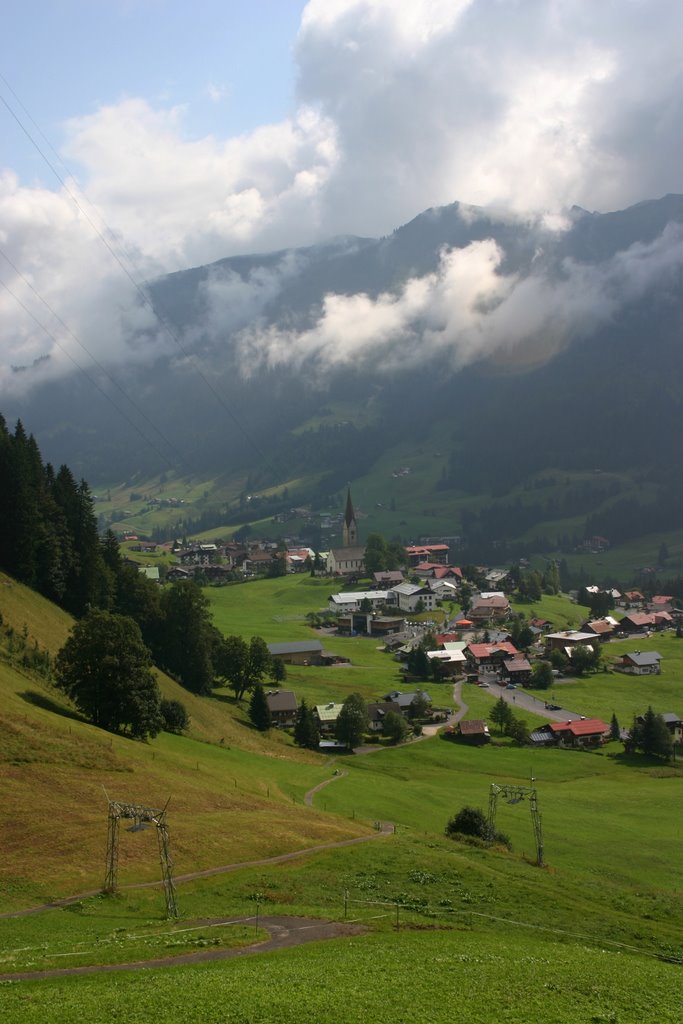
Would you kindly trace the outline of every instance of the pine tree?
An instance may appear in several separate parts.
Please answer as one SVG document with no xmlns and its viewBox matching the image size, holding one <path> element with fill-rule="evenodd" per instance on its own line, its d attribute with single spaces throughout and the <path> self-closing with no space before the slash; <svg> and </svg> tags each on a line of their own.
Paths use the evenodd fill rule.
<svg viewBox="0 0 683 1024">
<path fill-rule="evenodd" d="M 302 699 L 298 712 L 294 729 L 294 740 L 297 745 L 306 749 L 317 750 L 319 745 L 320 739 L 318 727 L 312 710 L 306 703 L 305 699 Z"/>
<path fill-rule="evenodd" d="M 498 725 L 501 733 L 505 732 L 514 717 L 511 709 L 502 696 L 496 702 L 490 712 L 490 717 L 493 722 Z"/>
<path fill-rule="evenodd" d="M 249 706 L 249 717 L 252 723 L 259 731 L 266 732 L 271 728 L 272 723 L 272 719 L 265 692 L 263 686 L 258 682 L 253 689 Z"/>
<path fill-rule="evenodd" d="M 617 718 L 616 713 L 613 712 L 610 725 L 610 740 L 619 740 L 621 735 L 619 723 Z"/>
</svg>

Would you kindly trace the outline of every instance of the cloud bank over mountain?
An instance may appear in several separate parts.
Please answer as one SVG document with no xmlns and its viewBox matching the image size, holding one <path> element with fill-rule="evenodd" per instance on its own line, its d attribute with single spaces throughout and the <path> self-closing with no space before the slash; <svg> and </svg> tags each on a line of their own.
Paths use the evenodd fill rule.
<svg viewBox="0 0 683 1024">
<path fill-rule="evenodd" d="M 506 209 L 521 218 L 542 213 L 558 215 L 574 202 L 589 209 L 616 209 L 650 196 L 683 191 L 680 177 L 683 119 L 679 44 L 683 31 L 683 8 L 671 0 L 595 3 L 590 0 L 418 0 L 400 7 L 386 0 L 310 0 L 304 10 L 294 52 L 298 71 L 298 100 L 287 118 L 232 137 L 193 137 L 190 111 L 139 95 L 73 118 L 66 127 L 65 158 L 81 166 L 84 189 L 109 226 L 100 228 L 117 252 L 133 255 L 136 281 L 236 254 L 305 245 L 339 234 L 382 235 L 426 208 L 455 200 Z M 597 281 L 582 279 L 579 268 L 567 268 L 562 282 L 548 282 L 541 273 L 525 279 L 501 272 L 502 253 L 491 240 L 443 256 L 438 272 L 423 281 L 412 277 L 396 295 L 329 295 L 312 329 L 251 331 L 240 338 L 248 363 L 294 361 L 342 362 L 373 345 L 388 365 L 406 361 L 416 334 L 432 349 L 446 349 L 455 366 L 545 327 L 547 312 L 560 313 L 560 329 L 584 329 L 594 318 L 609 316 L 615 274 L 622 288 L 637 286 L 638 274 L 661 258 L 679 259 L 678 247 L 669 237 L 652 253 L 629 257 L 629 272 L 616 266 Z M 98 359 L 121 363 L 147 359 L 172 346 L 91 226 L 100 222 L 70 180 L 52 189 L 20 182 L 9 165 L 0 175 L 0 247 L 27 281 L 0 259 L 0 304 L 0 388 L 16 388 L 73 368 L 67 353 L 87 364 L 70 334 L 37 301 L 31 285 Z M 253 297 L 222 289 L 227 317 L 233 300 L 248 310 Z M 254 312 L 273 283 L 255 282 Z M 37 371 L 16 374 L 11 366 L 27 366 L 49 354 Z M 50 337 L 31 318 L 49 327 Z"/>
</svg>

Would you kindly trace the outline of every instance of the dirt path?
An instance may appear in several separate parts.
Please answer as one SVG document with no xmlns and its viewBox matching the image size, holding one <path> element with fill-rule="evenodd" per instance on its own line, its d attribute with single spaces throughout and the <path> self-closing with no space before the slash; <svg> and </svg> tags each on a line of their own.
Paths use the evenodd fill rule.
<svg viewBox="0 0 683 1024">
<path fill-rule="evenodd" d="M 306 793 L 304 797 L 304 803 L 308 806 L 313 806 L 313 796 L 321 790 L 330 784 L 348 775 L 348 772 L 336 770 L 333 776 L 321 782 Z"/>
<path fill-rule="evenodd" d="M 246 868 L 257 867 L 287 862 L 319 852 L 358 844 L 374 840 L 393 831 L 393 825 L 388 824 L 370 835 L 326 843 L 312 847 L 270 857 L 216 867 L 180 875 L 173 875 L 176 884 L 236 871 Z M 1 913 L 0 919 L 8 919 L 17 918 L 65 907 L 78 901 L 100 895 L 102 890 L 92 890 L 27 909 Z M 163 884 L 160 880 L 129 884 L 119 888 L 129 890 L 158 887 Z"/>
<path fill-rule="evenodd" d="M 225 949 L 209 949 L 173 957 L 119 964 L 97 965 L 0 974 L 0 982 L 38 980 L 60 977 L 180 966 L 264 953 L 293 947 L 306 943 L 345 936 L 352 936 L 364 933 L 367 929 L 362 925 L 311 919 L 280 916 L 265 916 L 259 918 L 258 925 L 269 932 L 270 938 L 247 946 Z M 256 916 L 206 920 L 197 923 L 208 926 L 251 923 L 256 924 Z"/>
<path fill-rule="evenodd" d="M 462 700 L 462 680 L 453 684 L 453 699 L 458 706 L 458 710 L 450 714 L 446 722 L 437 724 L 424 726 L 422 736 L 427 737 L 437 735 L 438 731 L 448 725 L 453 725 L 460 721 L 468 712 L 469 706 Z"/>
</svg>

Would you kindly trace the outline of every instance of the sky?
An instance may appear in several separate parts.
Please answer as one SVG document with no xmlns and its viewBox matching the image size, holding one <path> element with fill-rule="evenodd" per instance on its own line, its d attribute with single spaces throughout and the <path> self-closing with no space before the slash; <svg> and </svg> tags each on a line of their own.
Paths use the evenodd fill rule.
<svg viewBox="0 0 683 1024">
<path fill-rule="evenodd" d="M 179 0 L 25 0 L 4 10 L 0 57 L 0 387 L 14 388 L 72 368 L 77 338 L 104 361 L 147 359 L 158 350 L 150 340 L 142 351 L 130 339 L 155 328 L 122 265 L 138 280 L 241 253 L 303 245 L 344 234 L 384 235 L 429 207 L 460 201 L 558 225 L 572 204 L 604 212 L 683 189 L 683 66 L 680 59 L 683 7 L 677 0 L 279 0 L 199 0 L 192 6 Z M 485 292 L 506 297 L 516 289 L 496 277 L 500 255 L 480 247 L 448 264 L 435 286 L 450 282 L 444 302 L 477 304 L 479 272 Z M 335 313 L 343 334 L 347 311 L 357 325 L 366 318 L 361 297 Z M 325 344 L 325 334 L 278 343 L 307 353 Z M 32 376 L 11 371 L 51 355 Z M 412 296 L 410 308 L 430 308 L 429 295 Z M 443 319 L 460 325 L 464 317 L 446 308 Z"/>
</svg>

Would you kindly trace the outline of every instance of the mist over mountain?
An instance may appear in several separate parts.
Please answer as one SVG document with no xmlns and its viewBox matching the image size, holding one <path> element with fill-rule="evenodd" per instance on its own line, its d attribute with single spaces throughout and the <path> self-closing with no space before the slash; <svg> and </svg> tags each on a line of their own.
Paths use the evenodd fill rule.
<svg viewBox="0 0 683 1024">
<path fill-rule="evenodd" d="M 248 475 L 262 487 L 322 474 L 310 492 L 329 490 L 370 471 L 381 454 L 402 441 L 428 436 L 438 423 L 449 462 L 440 486 L 478 493 L 549 467 L 605 469 L 642 466 L 650 473 L 674 459 L 681 427 L 683 196 L 671 195 L 606 215 L 573 208 L 564 219 L 528 219 L 459 204 L 427 210 L 385 238 L 342 237 L 318 246 L 234 257 L 160 278 L 147 287 L 158 321 L 129 335 L 130 358 L 119 352 L 108 367 L 117 386 L 95 366 L 84 375 L 48 378 L 2 404 L 9 423 L 19 415 L 35 434 L 47 460 L 67 463 L 96 485 L 173 468 L 181 475 Z M 34 370 L 20 371 L 29 384 Z"/>
</svg>

